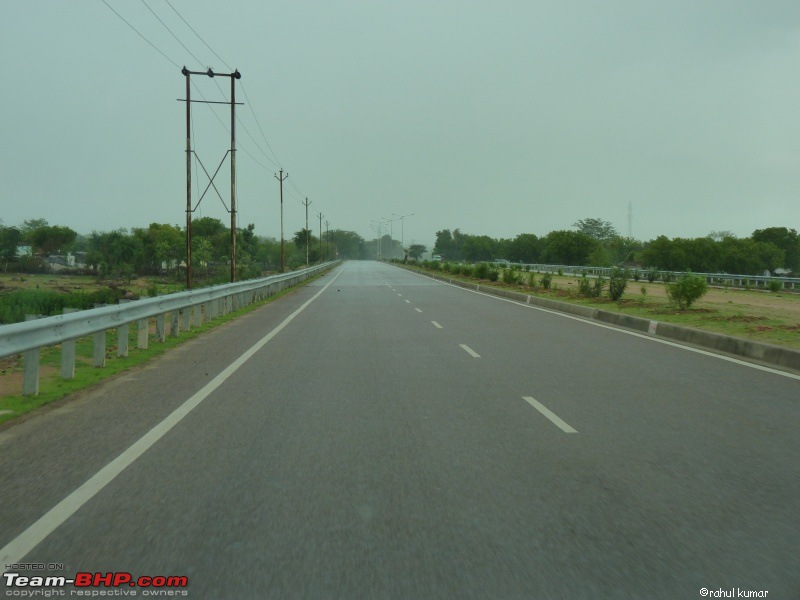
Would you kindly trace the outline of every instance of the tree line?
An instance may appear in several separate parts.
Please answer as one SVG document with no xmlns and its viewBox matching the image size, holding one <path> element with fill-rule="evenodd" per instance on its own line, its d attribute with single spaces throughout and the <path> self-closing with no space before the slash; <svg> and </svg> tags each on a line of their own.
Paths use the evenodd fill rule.
<svg viewBox="0 0 800 600">
<path fill-rule="evenodd" d="M 26 273 L 48 271 L 47 258 L 53 255 L 73 254 L 87 271 L 106 277 L 128 277 L 140 275 L 178 274 L 185 266 L 186 244 L 185 229 L 176 225 L 153 223 L 145 228 L 120 229 L 83 235 L 67 227 L 49 224 L 45 219 L 25 220 L 19 227 L 0 225 L 0 265 L 4 271 L 12 270 Z M 284 242 L 284 260 L 287 268 L 292 269 L 305 265 L 307 239 L 309 264 L 336 258 L 362 258 L 366 256 L 366 242 L 355 232 L 340 230 L 324 231 L 321 239 L 303 228 Z M 217 218 L 201 217 L 192 221 L 192 246 L 193 266 L 196 276 L 224 281 L 229 274 L 231 236 L 229 227 Z M 281 240 L 255 235 L 253 223 L 236 231 L 237 266 L 239 278 L 246 279 L 280 270 L 281 265 Z M 30 253 L 19 256 L 19 246 L 30 246 Z"/>
<path fill-rule="evenodd" d="M 465 234 L 458 229 L 437 231 L 433 253 L 441 255 L 446 261 L 490 262 L 498 259 L 530 264 L 539 263 L 605 267 L 624 266 L 675 271 L 714 272 L 756 275 L 782 268 L 795 273 L 800 272 L 800 237 L 795 229 L 776 227 L 757 230 L 749 237 L 739 238 L 729 232 L 713 232 L 702 238 L 669 238 L 664 236 L 645 242 L 620 235 L 611 223 L 601 219 L 591 218 L 575 222 L 573 230 L 553 231 L 542 237 L 523 232 L 514 238 L 497 239 L 484 235 Z"/>
</svg>

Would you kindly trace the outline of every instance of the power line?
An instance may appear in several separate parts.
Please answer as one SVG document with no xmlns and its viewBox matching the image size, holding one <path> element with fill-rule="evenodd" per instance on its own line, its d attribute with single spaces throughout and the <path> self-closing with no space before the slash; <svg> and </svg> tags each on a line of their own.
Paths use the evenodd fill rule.
<svg viewBox="0 0 800 600">
<path fill-rule="evenodd" d="M 142 3 L 164 27 L 172 36 L 195 60 L 200 67 L 203 63 L 190 51 L 172 31 L 164 22 L 146 2 L 145 0 L 141 0 Z"/>
<path fill-rule="evenodd" d="M 228 68 L 229 71 L 234 69 L 224 61 L 205 41 L 191 26 L 174 7 L 168 0 L 164 0 L 170 7 L 186 25 L 214 55 L 218 59 Z"/>
<path fill-rule="evenodd" d="M 180 65 L 179 65 L 171 59 L 148 39 L 142 34 L 134 27 L 112 7 L 105 0 L 101 0 L 105 5 L 134 31 L 138 35 L 154 49 L 161 54 L 164 58 L 175 66 L 175 67 L 180 69 Z"/>
</svg>

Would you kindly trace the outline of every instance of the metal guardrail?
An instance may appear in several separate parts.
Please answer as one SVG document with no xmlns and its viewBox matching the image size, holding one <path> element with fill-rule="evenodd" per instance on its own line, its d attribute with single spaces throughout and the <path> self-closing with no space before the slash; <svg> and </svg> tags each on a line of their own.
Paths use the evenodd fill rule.
<svg viewBox="0 0 800 600">
<path fill-rule="evenodd" d="M 159 341 L 166 339 L 166 315 L 170 315 L 170 336 L 176 336 L 181 329 L 188 329 L 263 299 L 285 288 L 300 282 L 335 265 L 337 260 L 313 267 L 270 277 L 227 284 L 128 302 L 0 326 L 0 358 L 20 354 L 24 355 L 23 395 L 38 394 L 39 349 L 45 347 L 62 344 L 61 377 L 74 378 L 75 341 L 81 337 L 95 336 L 93 366 L 105 366 L 105 331 L 116 329 L 118 334 L 117 352 L 120 357 L 128 354 L 128 325 L 138 323 L 138 348 L 147 348 L 149 336 L 149 318 L 156 317 L 156 336 Z"/>
<path fill-rule="evenodd" d="M 705 278 L 709 285 L 727 285 L 735 287 L 745 287 L 749 286 L 764 289 L 768 289 L 770 282 L 777 281 L 781 282 L 781 290 L 800 291 L 800 278 L 794 278 L 727 274 L 721 273 L 693 273 L 691 274 Z M 532 264 L 521 264 L 520 266 L 539 272 L 548 272 L 557 273 L 560 269 L 563 274 L 576 275 L 580 276 L 584 274 L 590 275 L 609 276 L 613 269 L 608 267 L 597 267 L 558 265 Z M 671 276 L 674 280 L 688 273 L 681 272 L 657 270 L 657 280 L 661 281 L 664 275 Z M 650 269 L 627 269 L 632 273 L 638 273 L 644 280 Z"/>
</svg>

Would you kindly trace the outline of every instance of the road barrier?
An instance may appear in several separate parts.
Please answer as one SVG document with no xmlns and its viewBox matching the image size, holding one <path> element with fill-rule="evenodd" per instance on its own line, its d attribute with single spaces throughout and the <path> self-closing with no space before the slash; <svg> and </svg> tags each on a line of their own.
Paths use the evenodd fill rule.
<svg viewBox="0 0 800 600">
<path fill-rule="evenodd" d="M 770 282 L 780 282 L 781 290 L 790 291 L 800 291 L 800 278 L 742 275 L 718 273 L 693 273 L 658 270 L 653 270 L 656 281 L 662 281 L 666 278 L 672 280 L 676 280 L 685 275 L 690 274 L 704 278 L 709 285 L 737 287 L 744 288 L 751 287 L 761 289 L 769 289 Z M 615 268 L 580 266 L 537 264 L 519 264 L 520 267 L 531 271 L 580 276 L 584 275 L 609 277 Z M 647 279 L 650 269 L 634 269 L 626 269 L 632 278 L 635 273 L 642 279 Z M 498 263 L 498 265 L 506 268 L 511 267 L 512 263 Z"/>
<path fill-rule="evenodd" d="M 339 261 L 335 261 L 284 274 L 132 301 L 75 312 L 55 316 L 31 319 L 23 322 L 0 326 L 0 358 L 23 354 L 23 395 L 37 395 L 39 385 L 39 354 L 41 348 L 61 344 L 61 377 L 68 379 L 73 378 L 75 369 L 75 345 L 78 338 L 94 336 L 92 365 L 99 368 L 105 366 L 106 348 L 106 332 L 115 329 L 117 333 L 117 356 L 128 356 L 128 329 L 131 324 L 137 324 L 137 348 L 147 349 L 149 340 L 149 319 L 155 317 L 155 339 L 165 341 L 167 333 L 167 314 L 170 318 L 169 335 L 174 337 L 185 330 L 262 300 L 286 288 L 297 284 L 334 266 Z"/>
<path fill-rule="evenodd" d="M 614 326 L 633 330 L 649 336 L 663 338 L 676 342 L 742 358 L 770 366 L 776 366 L 800 374 L 800 351 L 794 349 L 692 328 L 619 313 L 615 313 L 584 305 L 574 304 L 487 285 L 454 279 L 446 275 L 431 273 L 421 273 L 425 276 L 467 289 L 482 293 L 501 297 L 549 310 L 568 314 L 588 320 L 598 321 Z"/>
</svg>

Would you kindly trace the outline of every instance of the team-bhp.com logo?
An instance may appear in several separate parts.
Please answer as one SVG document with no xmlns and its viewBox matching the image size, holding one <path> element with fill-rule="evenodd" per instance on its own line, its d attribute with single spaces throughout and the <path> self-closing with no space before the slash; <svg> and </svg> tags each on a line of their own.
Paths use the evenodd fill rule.
<svg viewBox="0 0 800 600">
<path fill-rule="evenodd" d="M 186 588 L 188 584 L 188 576 L 144 576 L 134 577 L 130 572 L 77 572 L 73 578 L 67 578 L 63 576 L 28 576 L 17 573 L 7 572 L 2 575 L 7 589 L 6 595 L 13 596 L 31 596 L 42 595 L 44 589 L 62 588 L 71 585 L 77 588 L 143 588 L 142 595 L 164 595 L 164 588 Z M 89 596 L 102 595 L 91 589 L 71 590 L 70 595 L 84 595 Z M 173 590 L 169 595 L 173 596 L 177 590 Z M 133 593 L 124 595 L 137 595 Z M 37 594 L 34 590 L 40 590 Z"/>
</svg>

